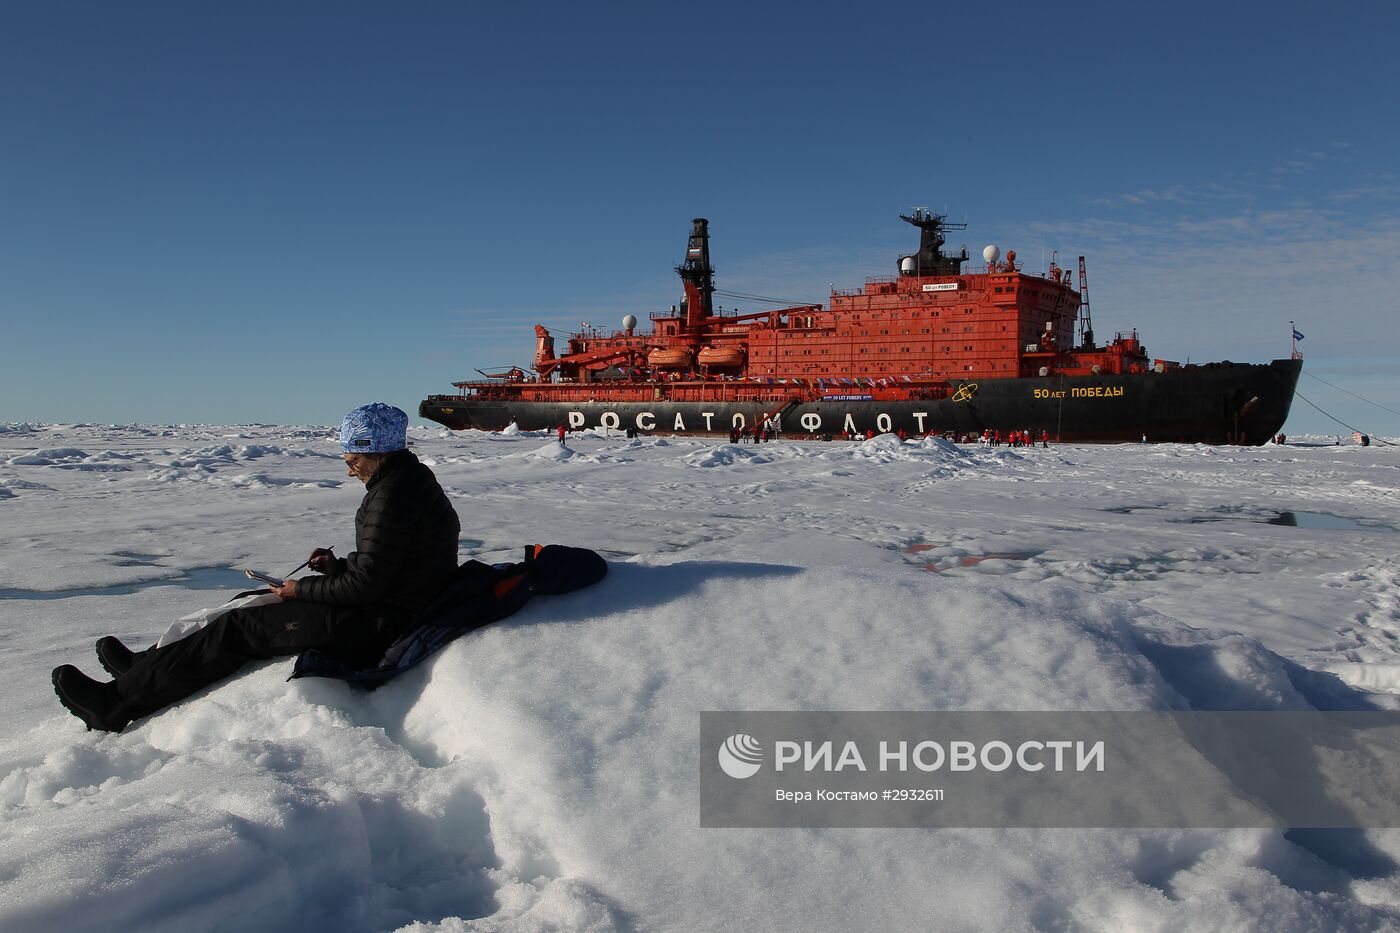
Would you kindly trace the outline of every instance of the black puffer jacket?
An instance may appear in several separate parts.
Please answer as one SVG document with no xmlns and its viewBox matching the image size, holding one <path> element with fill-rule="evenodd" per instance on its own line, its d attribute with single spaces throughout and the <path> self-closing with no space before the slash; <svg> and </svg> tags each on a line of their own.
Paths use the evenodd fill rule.
<svg viewBox="0 0 1400 933">
<path fill-rule="evenodd" d="M 451 580 L 457 568 L 459 522 L 457 514 L 430 469 L 419 462 L 412 453 L 406 450 L 391 454 L 366 485 L 365 495 L 355 517 L 356 551 L 338 560 L 325 576 L 303 578 L 297 583 L 296 598 L 309 602 L 368 609 L 378 613 L 399 616 L 416 614 L 430 605 Z"/>
</svg>

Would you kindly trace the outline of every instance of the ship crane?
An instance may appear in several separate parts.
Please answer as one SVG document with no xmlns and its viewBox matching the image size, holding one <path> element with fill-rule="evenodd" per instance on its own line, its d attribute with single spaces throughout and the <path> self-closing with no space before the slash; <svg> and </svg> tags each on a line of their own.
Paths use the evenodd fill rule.
<svg viewBox="0 0 1400 933">
<path fill-rule="evenodd" d="M 632 347 L 606 347 L 598 351 L 570 354 L 548 359 L 538 359 L 534 368 L 542 381 L 548 381 L 554 371 L 572 370 L 573 377 L 583 379 L 586 371 L 605 368 L 611 364 L 624 359 L 630 367 L 638 367 L 639 351 Z"/>
</svg>

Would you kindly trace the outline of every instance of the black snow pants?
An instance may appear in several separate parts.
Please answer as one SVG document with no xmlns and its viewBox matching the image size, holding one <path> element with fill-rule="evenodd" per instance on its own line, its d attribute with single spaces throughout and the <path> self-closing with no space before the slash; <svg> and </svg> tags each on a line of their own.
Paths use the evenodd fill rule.
<svg viewBox="0 0 1400 933">
<path fill-rule="evenodd" d="M 162 647 L 153 647 L 137 654 L 132 667 L 114 681 L 122 700 L 122 711 L 134 720 L 153 713 L 231 675 L 250 662 L 300 653 L 307 648 L 317 648 L 335 657 L 372 666 L 412 621 L 412 615 L 333 606 L 290 600 L 279 603 L 232 610 L 189 636 Z"/>
</svg>

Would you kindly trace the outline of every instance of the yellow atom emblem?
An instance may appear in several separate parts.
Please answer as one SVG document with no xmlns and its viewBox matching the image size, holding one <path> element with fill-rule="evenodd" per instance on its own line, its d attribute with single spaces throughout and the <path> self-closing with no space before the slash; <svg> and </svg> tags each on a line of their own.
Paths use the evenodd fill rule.
<svg viewBox="0 0 1400 933">
<path fill-rule="evenodd" d="M 956 402 L 961 402 L 970 400 L 976 393 L 979 386 L 975 383 L 966 383 L 959 387 L 955 394 L 952 396 L 951 401 Z"/>
</svg>

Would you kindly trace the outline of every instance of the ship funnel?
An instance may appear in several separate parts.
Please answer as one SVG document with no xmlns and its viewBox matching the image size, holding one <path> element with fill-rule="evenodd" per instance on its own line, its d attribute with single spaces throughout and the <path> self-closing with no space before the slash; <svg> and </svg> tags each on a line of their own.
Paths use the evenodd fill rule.
<svg viewBox="0 0 1400 933">
<path fill-rule="evenodd" d="M 694 218 L 684 262 L 675 268 L 685 286 L 685 301 L 686 329 L 697 333 L 713 314 L 712 297 L 714 290 L 714 270 L 710 263 L 708 227 L 706 218 Z"/>
<path fill-rule="evenodd" d="M 983 248 L 983 255 L 984 259 L 989 266 L 994 265 L 1000 257 L 1001 252 L 998 246 L 991 244 Z"/>
</svg>

